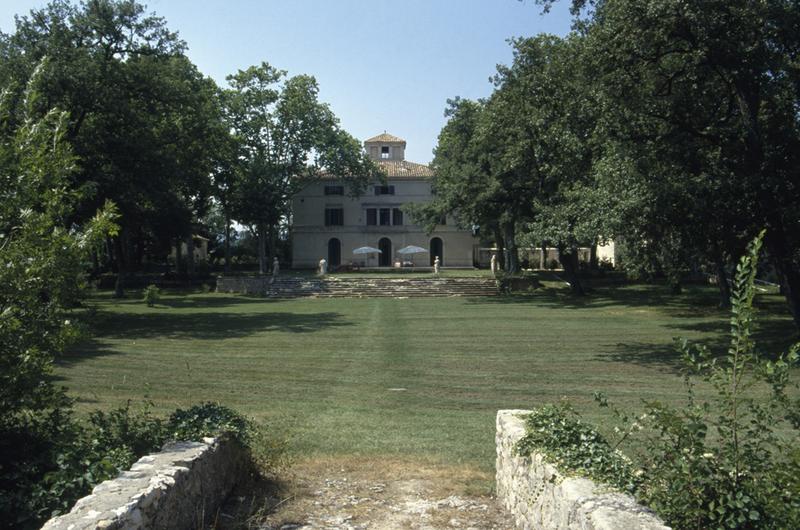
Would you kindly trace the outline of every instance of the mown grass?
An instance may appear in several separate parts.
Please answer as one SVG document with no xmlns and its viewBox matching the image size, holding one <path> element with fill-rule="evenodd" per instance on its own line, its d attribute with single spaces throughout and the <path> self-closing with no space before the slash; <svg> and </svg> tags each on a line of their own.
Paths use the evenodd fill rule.
<svg viewBox="0 0 800 530">
<path fill-rule="evenodd" d="M 676 402 L 683 394 L 673 337 L 686 337 L 724 348 L 728 314 L 717 308 L 714 290 L 694 287 L 678 298 L 657 286 L 629 286 L 598 289 L 587 299 L 576 299 L 557 289 L 544 289 L 530 296 L 465 299 L 304 299 L 285 301 L 210 293 L 167 293 L 153 309 L 139 299 L 114 300 L 105 292 L 94 297 L 96 338 L 77 347 L 59 362 L 57 374 L 78 402 L 79 412 L 150 399 L 161 412 L 201 401 L 219 401 L 282 429 L 292 437 L 294 450 L 300 455 L 384 455 L 465 464 L 487 471 L 494 467 L 494 417 L 498 408 L 526 408 L 567 398 L 589 419 L 603 424 L 605 420 L 593 402 L 593 393 L 600 390 L 622 407 L 638 410 L 643 399 Z M 796 334 L 781 297 L 762 294 L 758 301 L 761 311 L 757 336 L 771 352 L 786 347 Z"/>
</svg>

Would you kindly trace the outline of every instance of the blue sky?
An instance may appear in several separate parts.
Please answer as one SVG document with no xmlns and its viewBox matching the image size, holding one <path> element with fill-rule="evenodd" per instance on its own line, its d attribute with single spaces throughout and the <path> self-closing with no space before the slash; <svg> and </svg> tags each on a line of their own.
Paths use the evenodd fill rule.
<svg viewBox="0 0 800 530">
<path fill-rule="evenodd" d="M 385 130 L 407 140 L 407 159 L 424 163 L 430 162 L 439 132 L 444 123 L 443 111 L 448 97 L 479 98 L 491 93 L 490 77 L 498 63 L 509 63 L 512 55 L 506 39 L 545 32 L 563 36 L 569 29 L 568 1 L 564 0 L 545 16 L 532 0 L 261 0 L 152 0 L 143 2 L 160 16 L 189 44 L 188 55 L 201 71 L 223 84 L 226 75 L 263 60 L 292 74 L 313 74 L 319 82 L 321 99 L 330 104 L 345 129 L 362 141 Z M 1 0 L 0 5 L 0 31 L 13 31 L 13 16 L 47 4 L 40 0 Z"/>
</svg>

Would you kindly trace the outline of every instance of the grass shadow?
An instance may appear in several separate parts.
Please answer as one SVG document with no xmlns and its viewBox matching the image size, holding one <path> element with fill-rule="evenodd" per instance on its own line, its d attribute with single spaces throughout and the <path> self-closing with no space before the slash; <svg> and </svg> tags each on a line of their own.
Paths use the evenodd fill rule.
<svg viewBox="0 0 800 530">
<path fill-rule="evenodd" d="M 161 312 L 154 312 L 153 314 L 109 313 L 101 313 L 96 324 L 99 336 L 103 338 L 121 339 L 168 338 L 210 340 L 221 340 L 245 336 L 257 333 L 273 331 L 296 333 L 307 333 L 319 331 L 326 328 L 353 325 L 343 319 L 341 314 L 334 312 L 323 312 L 302 314 L 283 312 L 240 313 L 218 312 L 206 312 L 186 314 L 172 314 Z"/>
<path fill-rule="evenodd" d="M 182 309 L 223 308 L 246 305 L 254 305 L 275 302 L 276 300 L 257 295 L 212 293 L 206 294 L 193 291 L 167 293 L 155 304 L 154 309 Z M 141 295 L 132 294 L 124 298 L 116 299 L 109 297 L 101 301 L 121 307 L 140 307 L 146 305 Z"/>
<path fill-rule="evenodd" d="M 613 352 L 598 354 L 595 358 L 600 361 L 629 364 L 657 368 L 675 373 L 681 372 L 681 355 L 675 343 L 653 343 L 637 342 L 635 343 L 619 343 L 613 346 Z"/>
<path fill-rule="evenodd" d="M 662 368 L 678 373 L 682 366 L 681 355 L 677 343 L 639 343 L 619 343 L 613 346 L 613 352 L 596 356 L 598 360 Z M 797 331 L 791 319 L 769 318 L 754 322 L 752 337 L 756 345 L 756 351 L 768 358 L 775 358 L 788 350 L 798 340 Z M 725 355 L 730 344 L 730 323 L 726 320 L 722 320 L 694 322 L 683 322 L 668 324 L 664 327 L 676 330 L 676 338 L 688 333 L 703 333 L 711 336 L 705 338 L 689 341 L 690 345 L 703 345 L 715 356 Z"/>
<path fill-rule="evenodd" d="M 114 313 L 103 312 L 97 315 L 94 325 L 96 329 L 95 338 L 83 342 L 73 347 L 56 361 L 57 365 L 67 366 L 87 359 L 120 353 L 104 344 L 101 339 L 122 339 L 127 340 L 152 339 L 205 340 L 223 340 L 272 331 L 294 333 L 312 333 L 333 327 L 353 326 L 353 323 L 344 319 L 341 314 L 333 312 L 322 312 L 305 314 L 287 313 L 243 313 L 208 312 L 185 314 L 174 314 L 159 312 L 148 314 Z"/>
</svg>

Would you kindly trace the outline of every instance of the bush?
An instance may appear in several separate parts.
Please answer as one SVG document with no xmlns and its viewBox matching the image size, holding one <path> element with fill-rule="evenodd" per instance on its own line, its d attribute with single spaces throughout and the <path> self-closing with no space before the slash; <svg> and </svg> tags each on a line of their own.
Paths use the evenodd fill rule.
<svg viewBox="0 0 800 530">
<path fill-rule="evenodd" d="M 228 435 L 247 446 L 255 429 L 254 424 L 243 416 L 228 407 L 215 403 L 208 402 L 193 406 L 186 410 L 178 409 L 170 417 L 167 422 L 167 429 L 170 439 L 177 440 L 199 440 L 205 437 L 210 437 L 222 435 Z"/>
<path fill-rule="evenodd" d="M 167 441 L 198 440 L 210 436 L 231 436 L 249 450 L 253 460 L 260 470 L 268 472 L 277 468 L 285 457 L 286 442 L 266 431 L 230 408 L 214 403 L 203 403 L 184 410 L 176 410 L 166 421 L 152 415 L 150 403 L 134 411 L 129 404 L 108 412 L 96 411 L 91 413 L 87 422 L 81 423 L 71 417 L 68 404 L 45 417 L 29 421 L 0 440 L 0 449 L 7 464 L 0 468 L 0 512 L 5 516 L 0 528 L 29 529 L 39 528 L 44 521 L 56 515 L 69 511 L 76 501 L 90 492 L 98 483 L 115 477 L 142 456 L 159 450 Z"/>
<path fill-rule="evenodd" d="M 529 455 L 534 451 L 542 454 L 545 458 L 564 472 L 582 475 L 599 482 L 605 483 L 631 493 L 636 491 L 638 484 L 637 475 L 629 459 L 612 447 L 605 438 L 589 426 L 583 423 L 577 413 L 568 404 L 558 405 L 546 405 L 535 410 L 525 418 L 525 435 L 518 441 L 515 450 L 520 455 Z"/>
<path fill-rule="evenodd" d="M 143 297 L 145 302 L 148 307 L 154 307 L 157 302 L 159 301 L 161 296 L 159 288 L 155 284 L 150 284 L 145 288 Z"/>
<path fill-rule="evenodd" d="M 684 342 L 680 346 L 686 368 L 687 404 L 682 408 L 673 408 L 658 402 L 647 402 L 645 413 L 633 419 L 614 409 L 614 414 L 624 426 L 619 439 L 613 446 L 567 415 L 564 409 L 543 408 L 529 419 L 526 437 L 520 443 L 520 451 L 540 450 L 556 463 L 632 492 L 674 528 L 771 529 L 800 528 L 800 451 L 796 446 L 800 424 L 800 400 L 788 397 L 790 368 L 798 363 L 798 346 L 771 360 L 758 352 L 751 337 L 754 313 L 755 277 L 763 233 L 752 242 L 737 268 L 732 299 L 731 333 L 728 354 L 716 358 L 703 346 L 692 348 Z M 627 467 L 615 460 L 609 449 L 629 440 L 631 434 L 642 434 L 640 457 L 641 475 L 630 482 Z M 714 399 L 699 404 L 694 395 L 694 378 L 699 378 L 714 390 Z M 603 395 L 597 395 L 600 406 L 609 407 Z"/>
</svg>

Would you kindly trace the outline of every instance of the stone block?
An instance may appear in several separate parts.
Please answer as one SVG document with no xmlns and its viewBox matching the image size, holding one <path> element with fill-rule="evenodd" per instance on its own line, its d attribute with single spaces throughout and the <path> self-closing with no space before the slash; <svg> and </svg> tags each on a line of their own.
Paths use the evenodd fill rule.
<svg viewBox="0 0 800 530">
<path fill-rule="evenodd" d="M 79 499 L 69 513 L 49 520 L 41 530 L 168 530 L 189 530 L 202 526 L 202 522 L 212 516 L 239 480 L 251 470 L 247 452 L 235 441 L 206 438 L 203 442 L 178 442 L 166 445 L 161 452 L 143 457 L 133 465 L 130 471 L 123 472 L 116 478 L 97 485 L 90 496 Z"/>
<path fill-rule="evenodd" d="M 609 488 L 582 477 L 569 477 L 562 474 L 541 455 L 519 456 L 515 454 L 515 445 L 525 434 L 523 417 L 531 412 L 527 410 L 500 410 L 497 415 L 496 430 L 496 487 L 499 500 L 514 518 L 517 528 L 538 530 L 671 530 L 652 511 L 638 504 L 630 495 L 609 491 Z"/>
</svg>

